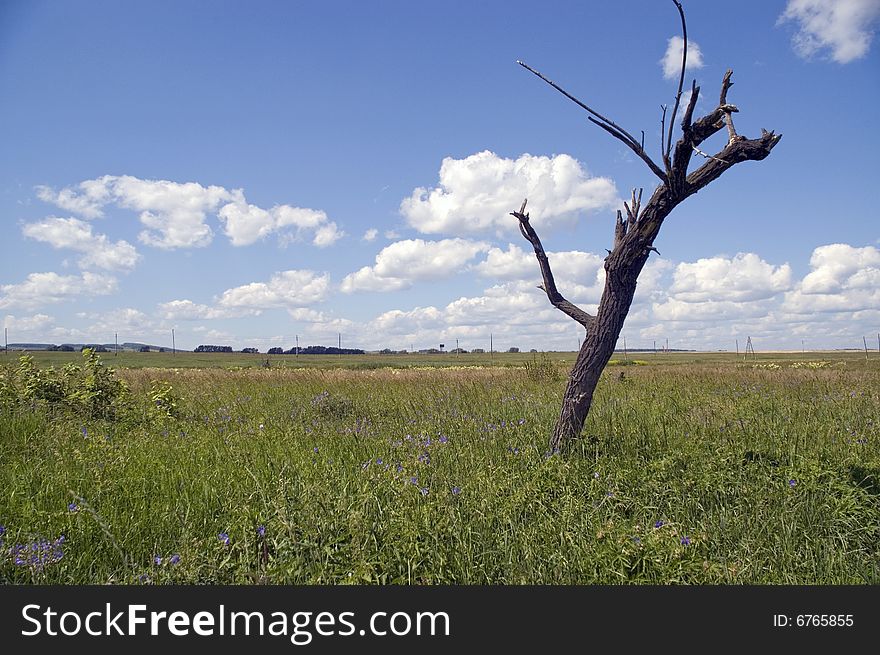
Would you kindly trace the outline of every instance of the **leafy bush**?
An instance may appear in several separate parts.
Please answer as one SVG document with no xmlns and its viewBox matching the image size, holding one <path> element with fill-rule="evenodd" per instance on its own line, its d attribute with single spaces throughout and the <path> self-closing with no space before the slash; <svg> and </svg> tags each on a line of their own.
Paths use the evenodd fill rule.
<svg viewBox="0 0 880 655">
<path fill-rule="evenodd" d="M 59 369 L 52 367 L 41 369 L 37 367 L 30 355 L 20 356 L 18 368 L 4 367 L 0 376 L 0 402 L 6 408 L 45 406 L 49 408 L 73 412 L 88 418 L 98 418 L 113 419 L 129 400 L 129 391 L 125 382 L 116 378 L 114 371 L 104 366 L 93 349 L 83 349 L 83 365 L 70 363 Z"/>
</svg>

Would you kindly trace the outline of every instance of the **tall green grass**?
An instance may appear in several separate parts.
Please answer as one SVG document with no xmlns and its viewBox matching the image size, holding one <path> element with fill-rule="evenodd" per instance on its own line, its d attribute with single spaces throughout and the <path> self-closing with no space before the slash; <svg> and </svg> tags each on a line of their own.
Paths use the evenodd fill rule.
<svg viewBox="0 0 880 655">
<path fill-rule="evenodd" d="M 43 402 L 8 404 L 0 411 L 0 525 L 0 581 L 10 583 L 581 584 L 877 584 L 880 578 L 880 371 L 852 361 L 813 367 L 754 368 L 737 361 L 610 368 L 602 379 L 582 438 L 568 457 L 548 454 L 546 446 L 564 387 L 564 364 L 536 361 L 523 367 L 347 370 L 335 369 L 119 369 L 129 388 L 129 411 L 100 419 Z"/>
</svg>

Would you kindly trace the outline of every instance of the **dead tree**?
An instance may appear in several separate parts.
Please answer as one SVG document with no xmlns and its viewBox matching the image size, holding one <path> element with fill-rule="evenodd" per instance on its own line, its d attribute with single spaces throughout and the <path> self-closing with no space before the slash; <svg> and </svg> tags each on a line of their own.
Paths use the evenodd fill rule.
<svg viewBox="0 0 880 655">
<path fill-rule="evenodd" d="M 681 136 L 672 148 L 673 125 L 681 102 L 687 54 L 687 31 L 684 13 L 679 0 L 673 0 L 680 15 L 684 42 L 680 77 L 674 107 L 666 130 L 666 107 L 661 122 L 661 146 L 662 166 L 652 160 L 644 148 L 644 132 L 640 141 L 611 120 L 600 114 L 521 61 L 517 63 L 547 82 L 587 112 L 589 120 L 622 142 L 643 160 L 660 181 L 647 203 L 642 205 L 642 190 L 633 191 L 630 203 L 624 202 L 626 217 L 618 209 L 612 248 L 604 260 L 605 284 L 596 315 L 591 315 L 567 300 L 557 289 L 549 260 L 526 212 L 527 198 L 519 210 L 510 213 L 518 219 L 521 234 L 532 244 L 544 281 L 540 287 L 546 294 L 551 304 L 584 327 L 586 334 L 571 373 L 564 395 L 560 414 L 550 441 L 551 452 L 566 451 L 582 431 L 601 374 L 611 357 L 633 300 L 638 278 L 652 251 L 657 252 L 654 244 L 664 220 L 677 205 L 709 184 L 739 162 L 764 160 L 782 137 L 763 129 L 760 138 L 749 139 L 736 132 L 731 116 L 740 110 L 727 100 L 732 71 L 728 70 L 723 77 L 718 106 L 705 116 L 693 121 L 693 113 L 701 90 L 694 81 L 681 121 Z M 713 156 L 699 149 L 705 140 L 727 126 L 727 144 Z M 702 165 L 688 173 L 692 157 L 696 154 L 705 159 Z"/>
</svg>

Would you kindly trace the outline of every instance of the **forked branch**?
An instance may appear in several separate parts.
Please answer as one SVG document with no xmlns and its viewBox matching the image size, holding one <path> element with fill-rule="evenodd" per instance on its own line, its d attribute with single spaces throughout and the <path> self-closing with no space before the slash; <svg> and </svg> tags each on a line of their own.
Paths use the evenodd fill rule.
<svg viewBox="0 0 880 655">
<path fill-rule="evenodd" d="M 519 212 L 511 212 L 511 215 L 518 219 L 520 231 L 524 238 L 528 240 L 532 245 L 542 273 L 543 285 L 539 287 L 546 293 L 552 305 L 586 328 L 587 328 L 594 317 L 564 298 L 558 291 L 548 258 L 537 234 L 529 222 L 529 214 L 525 212 L 528 199 L 524 199 Z"/>
</svg>

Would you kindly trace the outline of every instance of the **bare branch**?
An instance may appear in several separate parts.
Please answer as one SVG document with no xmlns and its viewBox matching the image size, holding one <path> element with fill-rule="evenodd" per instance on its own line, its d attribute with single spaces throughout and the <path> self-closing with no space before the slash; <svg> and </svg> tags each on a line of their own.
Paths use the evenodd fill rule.
<svg viewBox="0 0 880 655">
<path fill-rule="evenodd" d="M 691 94 L 689 98 L 689 101 L 682 118 L 681 128 L 683 132 L 689 130 L 691 126 L 692 116 L 698 99 L 700 88 L 696 84 L 696 80 L 694 80 L 692 84 Z"/>
<path fill-rule="evenodd" d="M 539 287 L 546 293 L 552 305 L 586 328 L 590 325 L 594 317 L 567 300 L 559 293 L 550 267 L 549 260 L 544 250 L 538 235 L 529 223 L 529 216 L 525 211 L 528 199 L 525 199 L 519 212 L 511 212 L 511 215 L 518 219 L 521 233 L 532 245 L 542 273 L 543 285 Z"/>
<path fill-rule="evenodd" d="M 683 8 L 679 0 L 673 0 L 679 13 L 681 21 L 683 38 L 682 60 L 678 88 L 675 102 L 670 119 L 670 128 L 667 139 L 664 155 L 664 160 L 667 165 L 667 170 L 671 175 L 671 166 L 668 162 L 672 147 L 672 131 L 671 126 L 674 124 L 682 93 L 686 67 L 688 43 L 686 22 Z"/>
<path fill-rule="evenodd" d="M 727 93 L 729 89 L 734 83 L 730 81 L 732 74 L 732 70 L 728 69 L 723 77 L 721 93 L 720 94 L 719 107 L 733 107 L 727 104 Z M 729 135 L 728 144 L 739 138 L 734 127 L 732 117 L 733 110 L 725 110 L 724 112 Z"/>
<path fill-rule="evenodd" d="M 658 165 L 652 161 L 643 148 L 632 135 L 612 121 L 594 110 L 551 80 L 521 60 L 516 60 L 518 64 L 538 77 L 554 88 L 590 114 L 589 119 L 604 129 L 616 138 L 620 140 L 645 162 L 653 172 L 659 176 L 661 180 L 666 181 L 666 175 Z"/>
<path fill-rule="evenodd" d="M 668 180 L 664 171 L 654 162 L 650 158 L 641 147 L 635 148 L 628 142 L 613 128 L 591 117 L 588 117 L 589 120 L 604 130 L 608 132 L 613 136 L 621 140 L 637 154 L 660 179 L 664 183 Z"/>
</svg>

